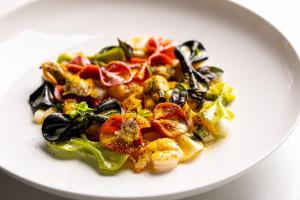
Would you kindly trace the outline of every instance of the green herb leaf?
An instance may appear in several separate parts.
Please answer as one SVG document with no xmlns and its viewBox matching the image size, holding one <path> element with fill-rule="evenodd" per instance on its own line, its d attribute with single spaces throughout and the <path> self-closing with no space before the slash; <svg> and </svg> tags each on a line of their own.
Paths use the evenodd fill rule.
<svg viewBox="0 0 300 200">
<path fill-rule="evenodd" d="M 143 117 L 146 118 L 148 118 L 152 117 L 153 114 L 150 110 L 146 109 L 142 109 L 141 105 L 138 105 L 137 108 L 137 113 Z"/>
<path fill-rule="evenodd" d="M 200 55 L 201 51 L 199 48 L 196 48 L 195 51 L 195 53 L 197 56 Z"/>
<path fill-rule="evenodd" d="M 61 112 L 63 110 L 63 106 L 62 103 L 57 103 L 53 105 L 54 109 L 58 112 Z"/>
<path fill-rule="evenodd" d="M 154 73 L 154 71 L 153 67 L 147 65 L 146 67 L 149 73 L 152 74 Z"/>
<path fill-rule="evenodd" d="M 79 115 L 82 116 L 85 114 L 92 114 L 94 110 L 94 109 L 88 107 L 87 103 L 84 100 L 83 102 L 77 103 L 76 103 L 74 108 L 70 113 L 71 118 L 73 118 Z"/>
</svg>

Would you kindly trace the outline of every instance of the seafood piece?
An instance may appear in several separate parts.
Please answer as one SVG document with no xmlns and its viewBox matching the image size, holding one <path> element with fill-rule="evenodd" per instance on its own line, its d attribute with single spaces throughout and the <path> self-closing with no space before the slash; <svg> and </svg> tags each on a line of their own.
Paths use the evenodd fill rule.
<svg viewBox="0 0 300 200">
<path fill-rule="evenodd" d="M 161 138 L 151 142 L 139 150 L 138 154 L 138 158 L 136 160 L 134 164 L 134 169 L 137 173 L 138 172 L 142 171 L 150 162 L 153 168 L 156 172 L 162 172 L 173 169 L 175 167 L 176 167 L 183 155 L 182 151 L 178 145 L 174 140 L 167 138 Z"/>
<path fill-rule="evenodd" d="M 165 102 L 166 101 L 165 94 L 165 90 L 166 92 L 169 88 L 169 85 L 167 81 L 164 77 L 158 75 L 154 75 L 147 79 L 144 83 L 144 104 L 145 108 L 149 109 L 153 109 L 157 103 Z"/>
<path fill-rule="evenodd" d="M 50 62 L 46 62 L 41 65 L 41 68 L 43 72 L 43 76 L 44 80 L 48 81 L 49 82 L 54 85 L 58 85 L 56 84 L 63 85 L 65 82 L 65 72 L 61 65 Z"/>
<path fill-rule="evenodd" d="M 35 112 L 33 117 L 33 121 L 38 124 L 42 124 L 45 118 L 49 115 L 57 111 L 52 107 L 51 107 L 46 110 L 39 109 L 36 111 Z"/>
<path fill-rule="evenodd" d="M 94 92 L 93 91 L 95 88 L 94 82 L 90 79 L 84 80 L 86 79 L 82 79 L 77 75 L 72 75 L 66 79 L 66 83 L 64 86 L 64 94 L 62 95 L 72 94 L 76 94 L 76 95 L 85 97 L 90 95 Z"/>
</svg>

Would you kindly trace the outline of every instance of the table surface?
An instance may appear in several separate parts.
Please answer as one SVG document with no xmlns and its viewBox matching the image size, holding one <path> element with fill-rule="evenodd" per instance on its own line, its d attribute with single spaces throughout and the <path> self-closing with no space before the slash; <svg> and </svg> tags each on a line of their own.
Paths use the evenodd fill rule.
<svg viewBox="0 0 300 200">
<path fill-rule="evenodd" d="M 226 199 L 237 200 L 263 200 L 267 199 L 278 200 L 300 200 L 300 137 L 300 124 L 282 146 L 266 159 L 260 163 L 247 174 L 232 182 L 215 190 L 187 199 L 194 200 L 198 199 L 205 200 L 222 200 Z M 298 19 L 300 18 L 300 13 L 297 4 L 300 4 L 296 1 L 292 0 L 278 1 L 267 1 L 253 0 L 249 1 L 243 0 L 233 0 L 236 2 L 257 13 L 269 21 L 283 33 L 293 45 L 299 53 L 300 51 L 300 32 Z M 28 186 L 10 177 L 2 172 L 0 172 L 0 199 L 6 199 L 15 200 L 22 199 L 41 200 L 66 200 L 66 199 L 42 192 Z M 2 0 L 0 3 L 0 18 L 20 6 L 31 0 Z"/>
</svg>

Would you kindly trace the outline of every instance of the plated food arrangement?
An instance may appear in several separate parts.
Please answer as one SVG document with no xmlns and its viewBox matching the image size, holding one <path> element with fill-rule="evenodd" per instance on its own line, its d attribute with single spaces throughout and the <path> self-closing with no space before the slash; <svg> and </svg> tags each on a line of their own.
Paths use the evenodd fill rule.
<svg viewBox="0 0 300 200">
<path fill-rule="evenodd" d="M 45 62 L 40 66 L 43 76 L 43 84 L 30 95 L 29 102 L 34 113 L 33 121 L 42 125 L 42 135 L 47 140 L 48 150 L 56 156 L 65 157 L 80 157 L 90 161 L 98 168 L 101 173 L 110 174 L 118 171 L 128 161 L 135 172 L 140 172 L 145 169 L 149 169 L 155 172 L 163 172 L 175 168 L 178 164 L 195 158 L 206 145 L 226 136 L 228 132 L 228 123 L 235 117 L 228 107 L 235 98 L 232 87 L 222 80 L 223 70 L 214 66 L 208 66 L 204 63 L 208 58 L 206 50 L 200 42 L 192 40 L 178 45 L 172 40 L 160 37 L 136 37 L 124 42 L 118 39 L 118 45 L 105 47 L 95 54 L 89 56 L 79 53 L 73 55 L 66 53 L 59 55 L 56 62 Z"/>
</svg>

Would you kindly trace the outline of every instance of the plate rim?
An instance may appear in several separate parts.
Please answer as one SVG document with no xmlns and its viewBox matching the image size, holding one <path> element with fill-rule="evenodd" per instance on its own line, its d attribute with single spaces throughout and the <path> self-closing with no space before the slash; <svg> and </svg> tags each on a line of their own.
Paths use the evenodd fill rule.
<svg viewBox="0 0 300 200">
<path fill-rule="evenodd" d="M 223 178 L 218 181 L 212 182 L 204 186 L 200 187 L 195 187 L 184 191 L 172 192 L 156 195 L 125 196 L 126 197 L 114 196 L 104 196 L 94 195 L 70 191 L 50 186 L 33 181 L 12 171 L 8 169 L 3 167 L 3 160 L 0 159 L 0 170 L 4 172 L 10 176 L 20 181 L 25 184 L 33 187 L 42 191 L 63 197 L 76 198 L 100 199 L 142 199 L 161 199 L 178 198 L 182 198 L 198 194 L 214 189 L 223 185 L 245 174 L 255 167 L 260 163 L 271 155 L 275 151 L 293 134 L 295 129 L 299 123 L 300 119 L 300 111 L 299 109 L 297 116 L 293 122 L 289 129 L 283 138 L 271 149 L 261 156 L 254 162 L 250 165 L 241 169 L 237 172 Z M 251 15 L 251 18 L 256 18 L 262 23 L 274 29 L 280 37 L 288 46 L 290 50 L 294 55 L 297 60 L 298 64 L 300 63 L 300 58 L 298 53 L 292 44 L 288 37 L 285 36 L 274 24 L 267 20 L 265 18 L 239 3 L 231 1 L 228 1 L 227 4 L 230 4 L 236 8 L 233 9 L 238 9 Z M 8 14 L 12 13 L 23 7 L 35 2 L 30 1 L 10 12 Z M 23 75 L 30 71 L 30 69 L 25 71 Z M 5 15 L 0 18 L 7 16 Z M 4 97 L 2 95 L 1 99 Z"/>
</svg>

